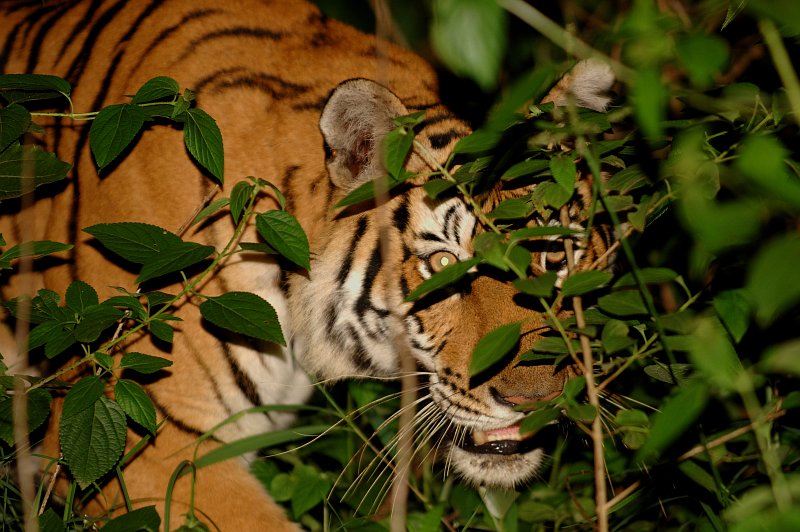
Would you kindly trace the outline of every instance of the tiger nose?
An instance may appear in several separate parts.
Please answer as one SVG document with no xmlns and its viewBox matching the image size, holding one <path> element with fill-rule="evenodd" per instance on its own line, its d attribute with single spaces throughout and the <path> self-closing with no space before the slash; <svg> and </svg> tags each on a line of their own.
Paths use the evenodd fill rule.
<svg viewBox="0 0 800 532">
<path fill-rule="evenodd" d="M 495 401 L 502 405 L 512 407 L 527 403 L 548 401 L 554 399 L 560 395 L 561 390 L 553 391 L 545 395 L 531 394 L 526 394 L 504 395 L 501 391 L 496 388 L 492 387 L 490 391 L 492 396 Z"/>
</svg>

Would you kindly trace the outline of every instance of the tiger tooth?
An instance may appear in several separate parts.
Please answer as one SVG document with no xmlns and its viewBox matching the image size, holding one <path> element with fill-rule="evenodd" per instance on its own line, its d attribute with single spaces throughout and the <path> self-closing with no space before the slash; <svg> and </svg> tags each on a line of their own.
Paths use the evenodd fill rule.
<svg viewBox="0 0 800 532">
<path fill-rule="evenodd" d="M 482 445 L 490 441 L 488 437 L 486 432 L 482 431 L 473 431 L 472 435 L 474 443 L 477 445 Z"/>
</svg>

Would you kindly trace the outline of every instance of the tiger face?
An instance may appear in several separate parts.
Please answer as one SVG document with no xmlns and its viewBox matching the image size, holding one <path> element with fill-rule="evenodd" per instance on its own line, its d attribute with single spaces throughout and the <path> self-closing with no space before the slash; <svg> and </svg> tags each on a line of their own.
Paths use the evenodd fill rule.
<svg viewBox="0 0 800 532">
<path fill-rule="evenodd" d="M 546 329 L 544 316 L 533 312 L 519 301 L 509 280 L 476 266 L 456 287 L 436 292 L 413 303 L 404 300 L 409 292 L 442 268 L 474 257 L 473 237 L 484 228 L 462 197 L 431 200 L 420 186 L 410 186 L 379 207 L 347 209 L 334 214 L 325 233 L 317 240 L 310 275 L 295 278 L 288 293 L 293 325 L 292 350 L 306 368 L 319 378 L 398 377 L 401 356 L 411 354 L 419 370 L 428 375 L 428 390 L 434 413 L 427 412 L 425 424 L 441 426 L 449 461 L 456 472 L 474 484 L 511 487 L 528 481 L 540 468 L 546 451 L 518 432 L 523 414 L 514 409 L 519 404 L 552 399 L 559 395 L 572 369 L 512 362 L 488 379 L 470 379 L 469 362 L 476 343 L 489 331 L 516 320 L 523 324 L 518 353 L 525 353 Z M 382 175 L 379 148 L 382 137 L 392 128 L 392 118 L 411 112 L 388 89 L 364 79 L 343 83 L 331 97 L 321 117 L 321 128 L 327 147 L 327 169 L 340 197 L 369 179 Z M 606 66 L 582 63 L 545 98 L 560 103 L 573 96 L 579 104 L 604 109 L 607 101 L 602 95 L 614 80 Z M 454 144 L 470 130 L 442 109 L 429 110 L 417 138 L 443 164 Z M 602 239 L 593 237 L 578 246 L 578 263 L 589 264 L 602 253 Z M 420 173 L 433 171 L 418 154 L 409 156 L 407 170 Z M 533 260 L 548 262 L 544 252 Z M 577 217 L 581 208 L 572 209 Z"/>
</svg>

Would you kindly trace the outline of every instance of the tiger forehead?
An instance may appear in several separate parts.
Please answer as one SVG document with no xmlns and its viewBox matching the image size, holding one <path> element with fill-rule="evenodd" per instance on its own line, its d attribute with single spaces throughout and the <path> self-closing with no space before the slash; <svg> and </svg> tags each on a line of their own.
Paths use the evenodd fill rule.
<svg viewBox="0 0 800 532">
<path fill-rule="evenodd" d="M 437 201 L 420 197 L 421 201 L 417 201 L 412 218 L 413 237 L 417 246 L 428 244 L 434 246 L 440 244 L 449 247 L 459 247 L 468 251 L 471 244 L 471 239 L 476 226 L 476 218 L 462 199 L 454 198 L 442 201 Z"/>
</svg>

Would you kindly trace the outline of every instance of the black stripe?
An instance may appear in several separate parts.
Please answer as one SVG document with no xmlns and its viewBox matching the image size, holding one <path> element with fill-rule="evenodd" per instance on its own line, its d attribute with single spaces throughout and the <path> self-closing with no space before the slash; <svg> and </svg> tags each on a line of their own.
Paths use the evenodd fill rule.
<svg viewBox="0 0 800 532">
<path fill-rule="evenodd" d="M 451 240 L 456 236 L 450 223 L 452 218 L 458 209 L 458 205 L 455 204 L 448 208 L 445 214 L 443 224 L 443 229 L 445 237 L 449 240 Z"/>
<path fill-rule="evenodd" d="M 178 429 L 191 435 L 195 438 L 201 436 L 205 432 L 182 421 L 177 418 L 170 412 L 166 406 L 158 402 L 158 401 L 152 394 L 148 394 L 154 405 L 161 413 L 163 417 L 167 418 L 169 423 L 176 427 Z"/>
<path fill-rule="evenodd" d="M 418 235 L 419 238 L 431 241 L 434 241 L 444 243 L 446 239 L 444 239 L 438 235 L 435 234 L 427 231 L 424 231 Z"/>
<path fill-rule="evenodd" d="M 400 233 L 405 232 L 409 222 L 410 214 L 409 210 L 408 197 L 404 197 L 400 205 L 393 211 L 393 222 L 396 228 Z"/>
<path fill-rule="evenodd" d="M 118 43 L 117 47 L 124 43 L 128 42 L 138 30 L 144 20 L 150 17 L 156 9 L 165 4 L 164 0 L 151 0 L 147 7 L 142 11 L 123 36 Z"/>
<path fill-rule="evenodd" d="M 30 13 L 15 25 L 13 29 L 9 33 L 0 56 L 0 72 L 4 72 L 7 59 L 11 56 L 11 51 L 14 45 L 17 41 L 19 32 L 24 29 L 25 31 L 20 40 L 24 40 L 29 31 L 31 31 L 33 24 L 39 20 L 45 14 L 52 8 L 39 6 L 40 8 Z"/>
<path fill-rule="evenodd" d="M 354 306 L 354 310 L 359 318 L 363 318 L 367 310 L 373 308 L 370 301 L 372 288 L 382 265 L 382 261 L 380 245 L 376 242 L 368 263 L 366 269 L 359 296 Z"/>
<path fill-rule="evenodd" d="M 292 187 L 292 179 L 301 166 L 296 165 L 289 165 L 284 171 L 280 181 L 279 188 L 282 192 L 286 200 L 286 210 L 290 212 L 294 212 L 295 202 L 295 198 L 294 196 L 295 192 Z"/>
<path fill-rule="evenodd" d="M 178 60 L 179 62 L 184 60 L 201 45 L 207 42 L 223 38 L 234 37 L 247 37 L 275 41 L 282 39 L 286 34 L 263 28 L 240 26 L 235 27 L 227 28 L 209 32 L 191 41 Z"/>
<path fill-rule="evenodd" d="M 438 115 L 424 118 L 418 125 L 418 131 L 422 132 L 421 131 L 430 126 L 447 120 L 453 119 L 454 116 L 446 113 Z"/>
<path fill-rule="evenodd" d="M 370 372 L 376 369 L 369 356 L 355 329 L 352 325 L 347 325 L 347 331 L 350 336 L 352 341 L 355 345 L 350 357 L 352 361 L 360 371 Z"/>
<path fill-rule="evenodd" d="M 77 40 L 78 36 L 82 33 L 100 8 L 101 0 L 93 0 L 91 4 L 85 12 L 83 16 L 73 27 L 68 37 L 62 42 L 70 43 Z M 58 57 L 59 63 L 63 58 L 68 47 L 64 46 L 61 50 Z M 80 59 L 82 54 L 79 54 L 77 59 Z"/>
<path fill-rule="evenodd" d="M 429 141 L 433 149 L 440 150 L 444 148 L 452 142 L 453 140 L 462 136 L 462 132 L 453 129 L 443 133 L 437 133 L 429 135 Z"/>
<path fill-rule="evenodd" d="M 350 272 L 354 255 L 358 242 L 364 235 L 368 226 L 368 221 L 366 215 L 362 215 L 357 222 L 357 226 L 351 241 L 349 249 L 345 256 L 341 267 L 337 276 L 337 281 L 340 287 L 345 282 Z"/>
<path fill-rule="evenodd" d="M 257 391 L 257 387 L 250 377 L 240 368 L 230 351 L 231 347 L 228 343 L 221 342 L 220 344 L 237 386 L 250 403 L 255 406 L 260 405 L 261 401 Z"/>
<path fill-rule="evenodd" d="M 27 64 L 25 72 L 32 73 L 39 61 L 41 49 L 43 43 L 46 35 L 60 18 L 73 6 L 69 5 L 65 5 L 58 9 L 54 10 L 48 18 L 42 22 L 32 42 Z"/>
<path fill-rule="evenodd" d="M 71 82 L 79 85 L 80 79 L 93 52 L 96 48 L 95 45 L 98 38 L 104 29 L 125 6 L 128 0 L 120 0 L 102 14 L 92 25 L 85 38 L 78 54 L 69 69 L 66 78 Z M 112 62 L 110 68 L 112 71 L 117 67 L 118 62 Z"/>
</svg>

